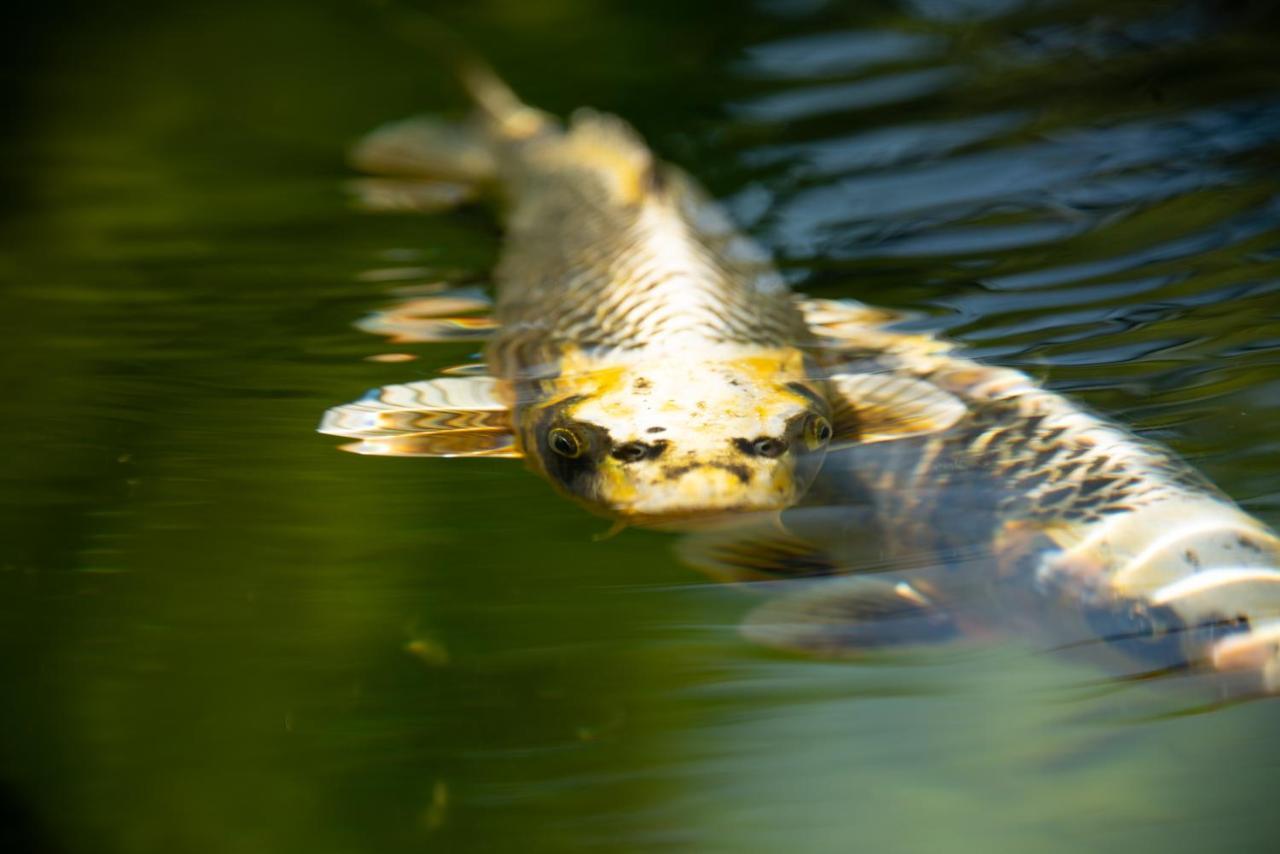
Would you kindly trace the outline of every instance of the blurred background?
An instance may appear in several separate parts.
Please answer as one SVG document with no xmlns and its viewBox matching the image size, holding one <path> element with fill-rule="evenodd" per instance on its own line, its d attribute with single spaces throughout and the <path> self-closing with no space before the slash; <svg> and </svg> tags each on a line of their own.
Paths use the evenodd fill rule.
<svg viewBox="0 0 1280 854">
<path fill-rule="evenodd" d="M 666 535 L 632 531 L 598 542 L 605 528 L 511 461 L 374 459 L 342 454 L 313 430 L 323 410 L 381 384 L 423 378 L 474 356 L 474 344 L 408 347 L 411 363 L 367 362 L 389 346 L 351 326 L 405 284 L 483 280 L 501 241 L 492 211 L 482 205 L 435 217 L 359 213 L 344 192 L 346 146 L 373 125 L 416 112 L 458 112 L 465 106 L 439 59 L 403 39 L 369 5 L 333 0 L 93 3 L 56 0 L 11 11 L 0 62 L 9 129 L 0 139 L 0 382 L 6 398 L 0 438 L 0 850 L 86 854 L 464 851 L 1274 851 L 1280 726 L 1273 701 L 1220 705 L 1175 684 L 1120 681 L 1019 637 L 990 636 L 916 653 L 832 665 L 762 653 L 733 629 L 749 601 L 680 567 Z M 585 103 L 627 117 L 662 155 L 697 174 L 806 292 L 915 310 L 917 327 L 956 337 L 985 359 L 1025 370 L 1187 456 L 1257 516 L 1280 523 L 1280 63 L 1273 3 L 1115 0 L 759 0 L 736 3 L 598 0 L 479 1 L 417 6 L 464 34 L 530 102 L 561 114 Z"/>
</svg>

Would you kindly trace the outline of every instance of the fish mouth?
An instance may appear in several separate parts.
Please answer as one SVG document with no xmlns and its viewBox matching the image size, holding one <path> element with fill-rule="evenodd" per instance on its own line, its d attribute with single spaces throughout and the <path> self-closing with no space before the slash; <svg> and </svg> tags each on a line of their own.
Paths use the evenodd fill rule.
<svg viewBox="0 0 1280 854">
<path fill-rule="evenodd" d="M 783 502 L 773 506 L 762 506 L 758 504 L 746 504 L 716 508 L 693 508 L 660 512 L 637 512 L 623 511 L 611 513 L 619 522 L 627 526 L 654 530 L 683 532 L 716 528 L 735 524 L 745 519 L 769 516 L 775 516 L 790 506 L 790 502 Z"/>
<path fill-rule="evenodd" d="M 794 504 L 800 492 L 789 470 L 781 469 L 770 474 L 749 472 L 744 466 L 704 463 L 680 468 L 672 478 L 670 468 L 662 471 L 662 479 L 653 480 L 640 487 L 624 501 L 604 502 L 610 515 L 628 524 L 647 527 L 684 528 L 748 514 L 782 510 Z"/>
</svg>

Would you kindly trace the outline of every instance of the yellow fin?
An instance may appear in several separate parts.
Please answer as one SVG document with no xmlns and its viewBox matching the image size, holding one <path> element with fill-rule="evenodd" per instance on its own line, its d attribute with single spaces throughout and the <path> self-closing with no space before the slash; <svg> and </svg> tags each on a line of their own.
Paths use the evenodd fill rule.
<svg viewBox="0 0 1280 854">
<path fill-rule="evenodd" d="M 613 190 L 621 201 L 633 203 L 639 201 L 654 184 L 656 164 L 654 156 L 637 132 L 620 117 L 586 108 L 579 108 L 572 116 L 570 131 L 565 138 L 567 155 L 580 164 L 589 165 L 611 180 Z"/>
<path fill-rule="evenodd" d="M 868 443 L 940 432 L 954 425 L 967 412 L 964 403 L 957 397 L 925 381 L 877 373 L 833 374 L 828 381 L 834 393 L 835 436 L 837 440 Z"/>
<path fill-rule="evenodd" d="M 318 429 L 321 433 L 362 440 L 343 448 L 356 453 L 389 456 L 478 456 L 517 457 L 521 455 L 514 447 L 507 404 L 500 398 L 499 383 L 490 377 L 444 377 L 432 380 L 384 387 L 373 392 L 363 400 L 328 409 Z"/>
<path fill-rule="evenodd" d="M 684 562 L 719 581 L 733 583 L 831 575 L 839 570 L 833 558 L 819 545 L 788 533 L 774 512 L 738 519 L 684 536 L 676 548 Z"/>
<path fill-rule="evenodd" d="M 356 206 L 365 211 L 381 213 L 434 213 L 449 210 L 475 198 L 475 191 L 472 185 L 448 181 L 376 177 L 350 180 L 346 187 L 353 195 Z"/>
<path fill-rule="evenodd" d="M 377 128 L 361 139 L 351 151 L 350 160 L 354 167 L 369 174 L 406 178 L 445 180 L 466 184 L 480 183 L 492 178 L 496 170 L 492 149 L 483 131 L 470 124 L 446 121 L 427 117 L 417 117 L 394 122 Z"/>
<path fill-rule="evenodd" d="M 364 440 L 342 446 L 343 451 L 366 455 L 406 457 L 485 457 L 518 458 L 523 455 L 515 448 L 512 434 L 503 430 L 455 430 L 451 431 L 409 434 Z"/>
</svg>

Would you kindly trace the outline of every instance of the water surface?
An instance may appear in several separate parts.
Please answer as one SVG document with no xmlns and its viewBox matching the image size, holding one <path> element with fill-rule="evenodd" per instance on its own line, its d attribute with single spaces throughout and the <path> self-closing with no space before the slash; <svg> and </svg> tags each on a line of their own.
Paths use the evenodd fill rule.
<svg viewBox="0 0 1280 854">
<path fill-rule="evenodd" d="M 733 631 L 750 598 L 709 585 L 674 559 L 669 536 L 631 531 L 597 542 L 605 527 L 508 460 L 379 460 L 342 454 L 312 432 L 322 410 L 377 385 L 431 376 L 474 355 L 474 344 L 392 347 L 352 326 L 406 283 L 484 279 L 500 239 L 483 206 L 433 218 L 364 215 L 344 196 L 343 148 L 369 126 L 417 111 L 458 110 L 463 103 L 434 58 L 398 40 L 356 3 L 138 3 L 119 11 L 64 0 L 17 22 L 4 66 L 16 124 L 3 141 L 3 385 L 0 590 L 0 817 L 13 849 L 75 852 L 666 851 L 1134 851 L 1272 850 L 1280 740 L 1273 701 L 1219 706 L 1167 684 L 1126 683 L 1025 640 L 996 636 L 857 664 L 812 662 L 760 652 Z M 951 335 L 990 361 L 1023 369 L 1186 455 L 1259 518 L 1280 524 L 1280 85 L 1275 14 L 1263 3 L 762 0 L 726 15 L 721 4 L 493 1 L 434 9 L 484 50 L 529 101 L 563 112 L 585 103 L 626 115 L 665 156 L 696 173 L 779 258 L 796 286 L 821 297 L 853 297 L 917 313 L 911 326 Z M 406 363 L 367 361 L 391 348 L 417 357 Z"/>
</svg>

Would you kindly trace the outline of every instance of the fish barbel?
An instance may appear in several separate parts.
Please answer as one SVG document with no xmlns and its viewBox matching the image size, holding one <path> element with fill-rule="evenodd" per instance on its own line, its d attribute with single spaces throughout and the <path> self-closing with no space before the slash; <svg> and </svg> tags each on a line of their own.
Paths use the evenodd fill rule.
<svg viewBox="0 0 1280 854">
<path fill-rule="evenodd" d="M 820 364 L 802 308 L 762 249 L 737 231 L 721 210 L 683 171 L 659 161 L 631 128 L 617 117 L 583 109 L 566 126 L 521 102 L 488 71 L 474 67 L 463 75 L 478 107 L 469 122 L 450 124 L 431 119 L 407 120 L 376 131 L 358 146 L 353 159 L 368 172 L 491 186 L 504 200 L 505 239 L 496 271 L 496 330 L 485 351 L 489 379 L 469 383 L 468 397 L 480 392 L 498 415 L 467 424 L 471 434 L 426 413 L 459 413 L 480 404 L 452 401 L 466 383 L 441 381 L 386 387 L 359 403 L 329 411 L 320 430 L 363 440 L 351 449 L 367 453 L 520 456 L 561 491 L 597 511 L 633 523 L 675 523 L 716 513 L 780 509 L 801 498 L 830 441 L 854 438 L 855 422 L 834 415 L 844 404 L 839 377 Z M 883 400 L 903 391 L 914 402 L 895 409 L 860 401 L 856 438 L 868 441 L 877 430 L 896 435 L 932 429 L 934 419 L 952 419 L 951 400 L 910 387 L 878 389 Z M 399 185 L 400 198 L 414 198 L 414 187 Z"/>
</svg>

